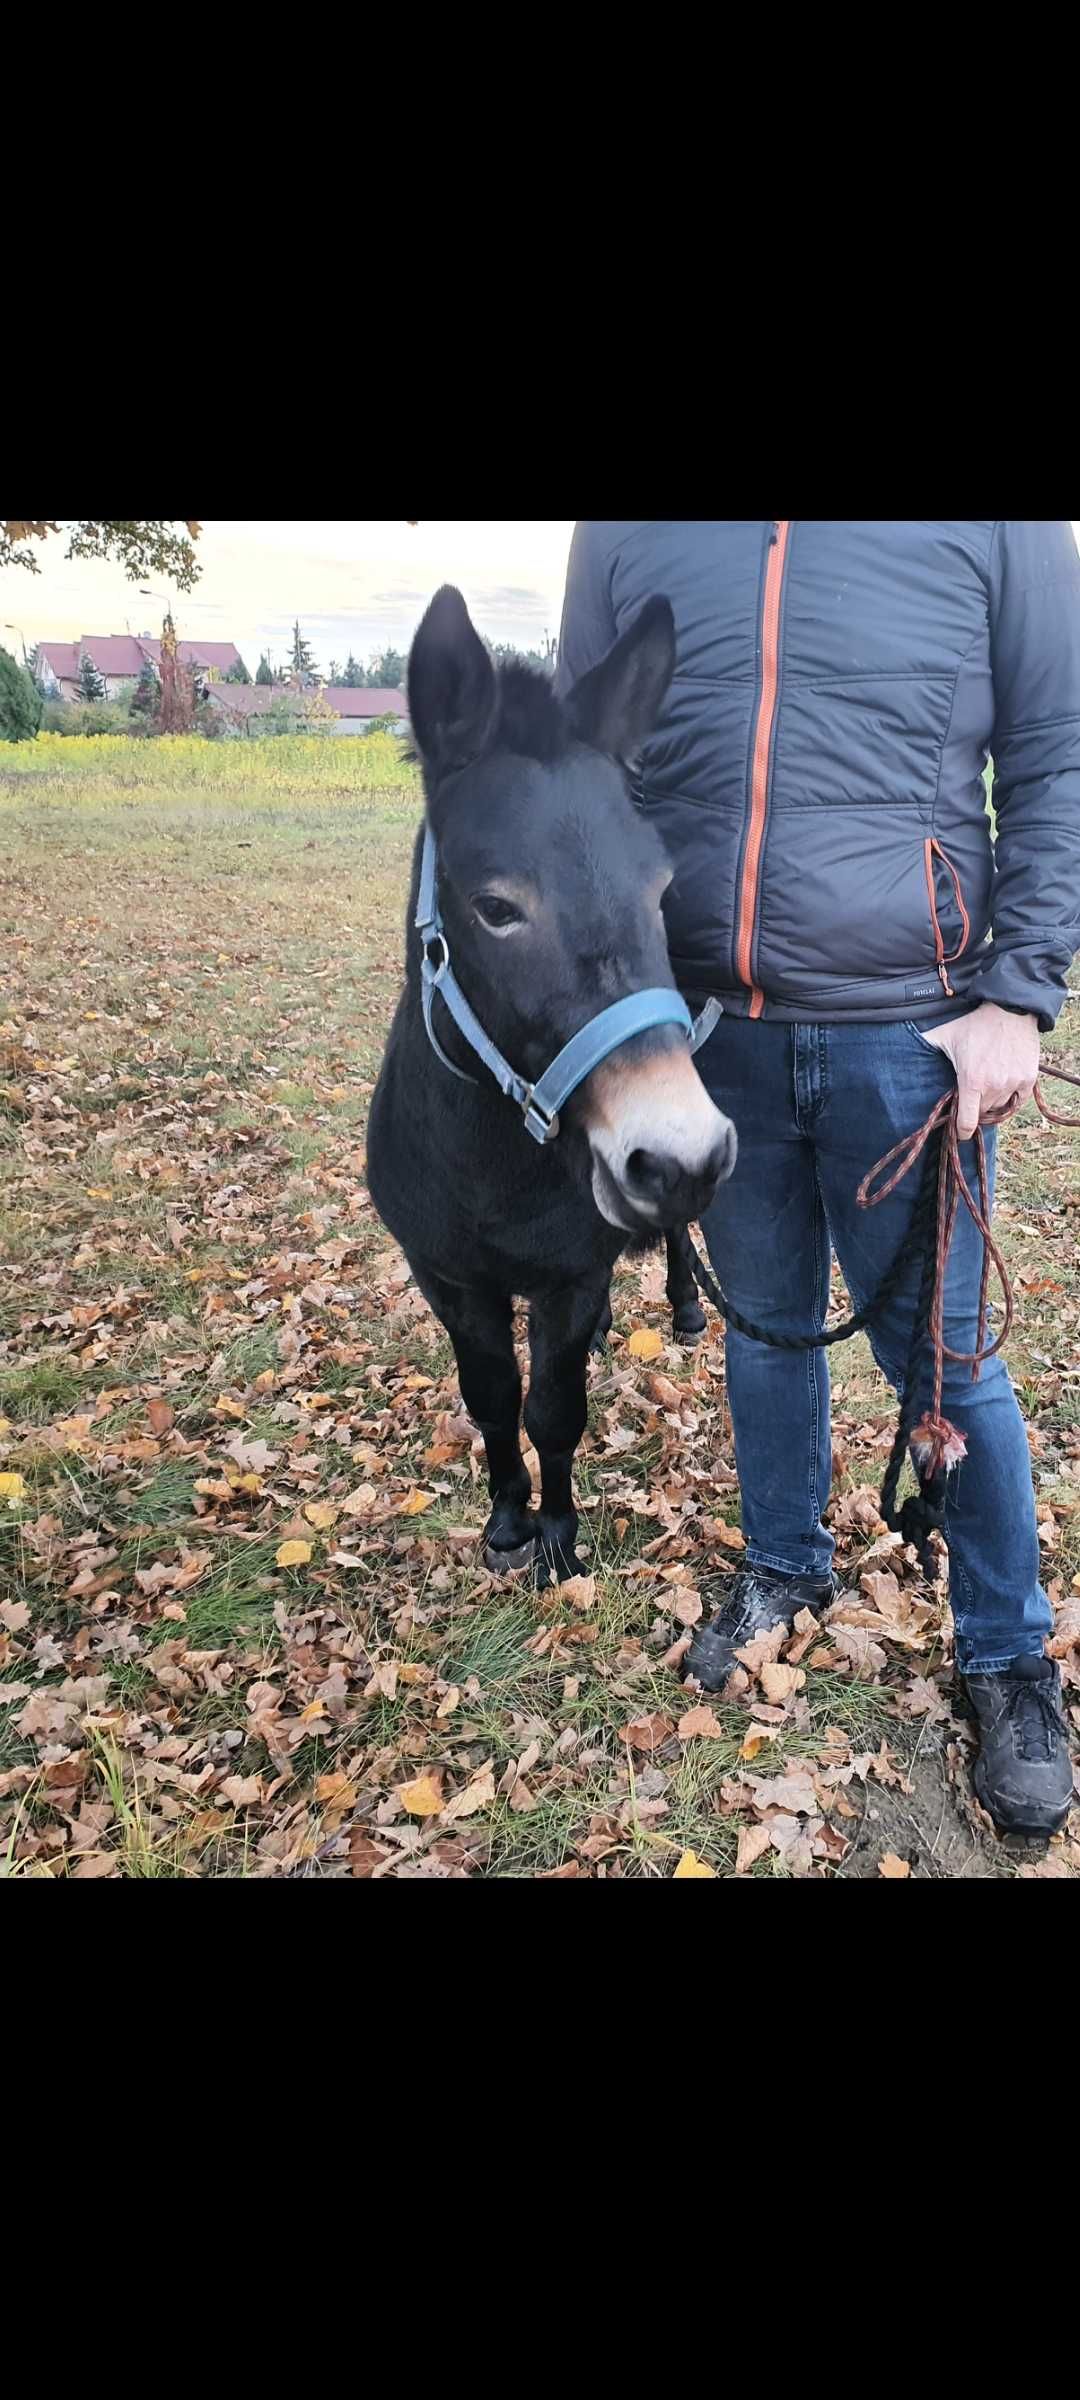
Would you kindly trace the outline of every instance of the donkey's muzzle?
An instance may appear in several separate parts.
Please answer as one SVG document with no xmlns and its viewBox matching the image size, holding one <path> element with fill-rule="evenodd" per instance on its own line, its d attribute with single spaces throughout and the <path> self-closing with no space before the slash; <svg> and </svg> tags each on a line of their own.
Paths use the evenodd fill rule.
<svg viewBox="0 0 1080 2400">
<path fill-rule="evenodd" d="M 697 1220 L 709 1206 L 719 1186 L 732 1172 L 736 1154 L 735 1128 L 721 1119 L 721 1130 L 706 1156 L 692 1167 L 671 1151 L 635 1148 L 627 1156 L 621 1183 L 626 1198 L 655 1224 L 667 1228 Z"/>
</svg>

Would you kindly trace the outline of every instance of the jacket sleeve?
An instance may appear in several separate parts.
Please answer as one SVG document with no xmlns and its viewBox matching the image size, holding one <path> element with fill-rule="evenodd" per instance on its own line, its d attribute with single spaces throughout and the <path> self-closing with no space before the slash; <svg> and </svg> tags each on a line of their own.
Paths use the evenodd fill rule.
<svg viewBox="0 0 1080 2400">
<path fill-rule="evenodd" d="M 993 940 L 969 989 L 970 997 L 1037 1014 L 1042 1032 L 1053 1027 L 1065 993 L 1068 968 L 1080 944 L 1080 553 L 1068 521 L 999 521 L 991 554 L 990 631 L 994 689 L 993 794 L 997 826 Z"/>
<path fill-rule="evenodd" d="M 611 596 L 610 529 L 597 522 L 577 522 L 570 549 L 556 672 L 556 692 L 562 699 L 580 676 L 597 664 L 615 642 L 617 630 Z"/>
</svg>

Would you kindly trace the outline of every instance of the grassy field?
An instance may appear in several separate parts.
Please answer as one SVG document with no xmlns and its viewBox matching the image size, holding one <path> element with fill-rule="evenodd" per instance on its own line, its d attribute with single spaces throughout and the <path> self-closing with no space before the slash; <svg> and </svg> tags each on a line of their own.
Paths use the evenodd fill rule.
<svg viewBox="0 0 1080 2400">
<path fill-rule="evenodd" d="M 619 1274 L 609 1354 L 593 1364 L 590 1419 L 578 1480 L 591 1573 L 569 1596 L 494 1583 L 476 1563 L 487 1499 L 480 1455 L 458 1400 L 449 1349 L 369 1206 L 364 1179 L 364 1118 L 399 980 L 405 883 L 419 793 L 395 741 L 236 743 L 43 740 L 0 753 L 3 954 L 0 984 L 0 1872 L 12 1876 L 772 1876 L 1013 1874 L 968 1797 L 966 1734 L 950 1713 L 948 1612 L 877 1523 L 873 1502 L 892 1413 L 862 1342 L 834 1356 L 838 1473 L 832 1509 L 848 1596 L 829 1624 L 702 1715 L 673 1672 L 672 1651 L 738 1561 L 740 1538 L 719 1328 L 690 1356 L 672 1346 L 659 1260 Z M 1030 1422 L 1046 1573 L 1064 1643 L 1080 1614 L 1080 1139 L 1023 1121 L 1004 1140 L 1000 1222 L 1023 1302 L 1010 1360 Z M 1080 1866 L 1080 1817 L 1036 1870 L 1066 1877 Z"/>
</svg>

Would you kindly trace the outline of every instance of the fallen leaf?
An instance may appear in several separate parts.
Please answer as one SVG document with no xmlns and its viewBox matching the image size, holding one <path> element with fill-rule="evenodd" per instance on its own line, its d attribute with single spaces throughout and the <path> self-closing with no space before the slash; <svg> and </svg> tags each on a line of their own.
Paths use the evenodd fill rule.
<svg viewBox="0 0 1080 2400">
<path fill-rule="evenodd" d="M 285 1541 L 280 1545 L 275 1555 L 275 1563 L 281 1567 L 291 1567 L 308 1563 L 313 1555 L 313 1546 L 310 1542 L 295 1539 Z"/>
<path fill-rule="evenodd" d="M 799 1690 L 805 1687 L 806 1676 L 801 1668 L 769 1661 L 762 1664 L 760 1679 L 767 1701 L 775 1705 L 784 1705 Z"/>
<path fill-rule="evenodd" d="M 742 1828 L 739 1834 L 736 1861 L 736 1874 L 744 1873 L 771 1847 L 771 1837 L 768 1827 L 764 1825 L 749 1825 Z"/>
<path fill-rule="evenodd" d="M 321 1774 L 316 1780 L 316 1797 L 320 1801 L 342 1811 L 354 1803 L 356 1796 L 356 1787 L 342 1771 Z"/>
<path fill-rule="evenodd" d="M 483 1769 L 467 1786 L 452 1797 L 442 1812 L 444 1822 L 452 1823 L 471 1816 L 495 1801 L 495 1779 L 491 1767 Z"/>
<path fill-rule="evenodd" d="M 740 1528 L 728 1524 L 721 1518 L 712 1521 L 709 1531 L 710 1538 L 719 1541 L 723 1546 L 739 1551 L 745 1549 L 745 1538 Z"/>
<path fill-rule="evenodd" d="M 685 1740 L 697 1737 L 723 1738 L 724 1729 L 712 1710 L 706 1706 L 697 1706 L 685 1714 L 678 1723 L 677 1732 L 680 1739 Z"/>
<path fill-rule="evenodd" d="M 740 1750 L 740 1757 L 746 1760 L 752 1760 L 765 1745 L 776 1738 L 779 1728 L 756 1724 L 751 1727 L 744 1740 Z"/>
<path fill-rule="evenodd" d="M 409 1495 L 407 1499 L 398 1509 L 397 1514 L 409 1517 L 423 1513 L 435 1503 L 436 1495 L 416 1488 Z"/>
<path fill-rule="evenodd" d="M 395 1787 L 397 1797 L 410 1815 L 425 1817 L 438 1815 L 443 1808 L 442 1789 L 442 1770 L 427 1771 L 412 1782 Z"/>
<path fill-rule="evenodd" d="M 596 1586 L 595 1575 L 571 1576 L 557 1586 L 559 1604 L 568 1604 L 586 1614 L 596 1603 Z"/>
<path fill-rule="evenodd" d="M 701 1860 L 693 1850 L 687 1848 L 681 1854 L 671 1879 L 716 1879 L 716 1870 Z"/>
<path fill-rule="evenodd" d="M 0 1605 L 0 1621 L 10 1634 L 19 1634 L 29 1625 L 31 1613 L 29 1603 L 22 1601 L 2 1601 Z"/>
<path fill-rule="evenodd" d="M 684 1626 L 689 1627 L 698 1622 L 703 1612 L 703 1605 L 700 1594 L 696 1590 L 688 1589 L 679 1592 L 676 1598 L 674 1612 L 676 1619 Z"/>
<path fill-rule="evenodd" d="M 308 1522 L 318 1531 L 330 1530 L 336 1523 L 339 1511 L 336 1504 L 326 1501 L 314 1501 L 306 1504 L 303 1513 Z"/>
<path fill-rule="evenodd" d="M 879 1874 L 886 1879 L 909 1879 L 911 1874 L 910 1864 L 891 1852 L 886 1852 L 879 1861 L 878 1868 Z"/>
<path fill-rule="evenodd" d="M 27 1487 L 24 1476 L 11 1470 L 0 1473 L 0 1501 L 5 1501 L 12 1506 L 17 1505 L 25 1496 Z"/>
<path fill-rule="evenodd" d="M 152 1433 L 157 1437 L 166 1433 L 173 1427 L 174 1413 L 170 1404 L 162 1398 L 156 1398 L 149 1401 L 147 1409 L 147 1415 Z"/>
<path fill-rule="evenodd" d="M 660 1747 L 675 1732 L 672 1720 L 661 1712 L 653 1712 L 651 1715 L 635 1720 L 620 1729 L 619 1738 L 636 1750 L 650 1752 Z"/>
<path fill-rule="evenodd" d="M 653 1329 L 642 1327 L 632 1332 L 626 1344 L 628 1354 L 643 1360 L 650 1360 L 660 1355 L 664 1347 L 661 1335 Z"/>
<path fill-rule="evenodd" d="M 258 1803 L 262 1796 L 262 1786 L 258 1775 L 245 1776 L 233 1775 L 224 1779 L 219 1788 L 221 1795 L 236 1807 L 246 1806 Z"/>
</svg>

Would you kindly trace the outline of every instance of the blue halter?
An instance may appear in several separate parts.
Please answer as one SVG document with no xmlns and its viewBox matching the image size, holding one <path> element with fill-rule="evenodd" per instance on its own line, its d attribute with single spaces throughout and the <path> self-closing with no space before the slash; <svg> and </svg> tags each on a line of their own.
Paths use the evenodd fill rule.
<svg viewBox="0 0 1080 2400">
<path fill-rule="evenodd" d="M 428 1038 L 444 1066 L 461 1080 L 476 1081 L 447 1057 L 435 1033 L 431 1014 L 436 990 L 468 1044 L 491 1073 L 502 1091 L 522 1109 L 526 1131 L 542 1146 L 558 1136 L 560 1110 L 586 1077 L 611 1053 L 633 1035 L 669 1022 L 680 1025 L 687 1032 L 692 1053 L 708 1038 L 722 1012 L 719 1001 L 710 999 L 695 1022 L 678 992 L 662 987 L 635 992 L 602 1010 L 565 1044 L 535 1085 L 518 1075 L 485 1033 L 454 975 L 437 896 L 437 846 L 429 824 L 425 830 L 415 923 L 421 942 L 422 1009 Z"/>
</svg>

